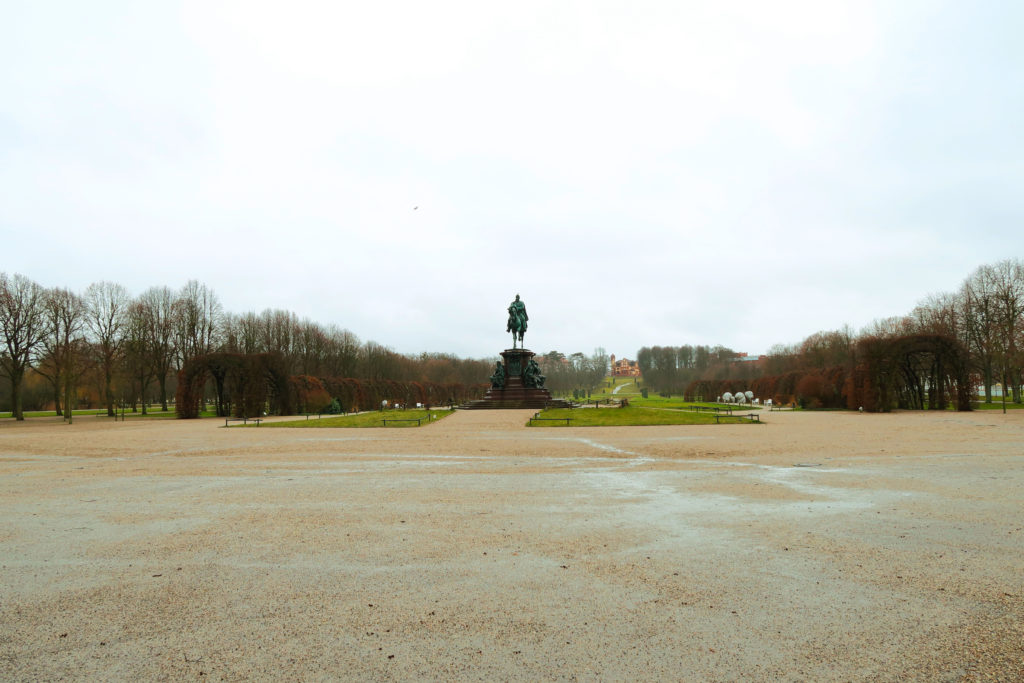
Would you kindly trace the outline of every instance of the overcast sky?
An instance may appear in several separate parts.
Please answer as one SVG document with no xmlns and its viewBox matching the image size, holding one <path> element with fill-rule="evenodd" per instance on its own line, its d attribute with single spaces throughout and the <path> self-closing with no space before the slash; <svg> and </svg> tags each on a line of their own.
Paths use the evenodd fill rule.
<svg viewBox="0 0 1024 683">
<path fill-rule="evenodd" d="M 81 291 L 93 280 L 115 280 L 137 293 L 154 284 L 178 288 L 191 278 L 208 284 L 232 313 L 281 307 L 405 352 L 444 351 L 467 357 L 488 357 L 509 346 L 504 310 L 517 292 L 527 304 L 531 326 L 525 344 L 536 351 L 606 351 L 631 358 L 642 345 L 720 344 L 753 354 L 849 323 L 856 331 L 875 319 L 907 313 L 928 293 L 953 290 L 977 265 L 1024 256 L 1024 3 L 1016 2 L 516 2 L 4 2 L 0 24 L 0 270 Z"/>
</svg>

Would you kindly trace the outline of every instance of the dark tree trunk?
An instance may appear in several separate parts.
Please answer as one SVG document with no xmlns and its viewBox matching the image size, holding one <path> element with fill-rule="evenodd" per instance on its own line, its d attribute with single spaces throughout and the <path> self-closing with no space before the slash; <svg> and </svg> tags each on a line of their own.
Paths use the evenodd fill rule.
<svg viewBox="0 0 1024 683">
<path fill-rule="evenodd" d="M 64 409 L 65 417 L 68 423 L 71 424 L 73 419 L 73 409 L 74 409 L 72 397 L 72 384 L 69 378 L 65 381 L 64 402 Z"/>
<path fill-rule="evenodd" d="M 109 362 L 104 361 L 104 392 L 106 408 L 108 417 L 116 417 L 116 412 L 114 402 L 114 396 L 112 390 L 112 368 Z"/>
<path fill-rule="evenodd" d="M 12 416 L 18 421 L 25 420 L 22 407 L 22 386 L 23 372 L 13 372 L 10 377 L 11 383 L 12 409 Z"/>
<path fill-rule="evenodd" d="M 161 408 L 165 413 L 168 409 L 168 402 L 166 386 L 167 380 L 167 372 L 163 372 L 158 378 L 158 382 L 160 397 Z"/>
</svg>

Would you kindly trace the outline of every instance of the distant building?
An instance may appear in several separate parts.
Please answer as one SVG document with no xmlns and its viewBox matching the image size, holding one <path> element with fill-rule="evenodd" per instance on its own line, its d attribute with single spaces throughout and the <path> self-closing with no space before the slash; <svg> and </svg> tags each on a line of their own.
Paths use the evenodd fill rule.
<svg viewBox="0 0 1024 683">
<path fill-rule="evenodd" d="M 767 355 L 751 356 L 744 352 L 742 353 L 739 353 L 731 359 L 731 362 L 756 362 L 761 361 L 766 359 Z"/>
<path fill-rule="evenodd" d="M 610 355 L 611 376 L 616 377 L 640 377 L 640 369 L 637 361 L 626 359 L 617 360 L 614 354 Z"/>
</svg>

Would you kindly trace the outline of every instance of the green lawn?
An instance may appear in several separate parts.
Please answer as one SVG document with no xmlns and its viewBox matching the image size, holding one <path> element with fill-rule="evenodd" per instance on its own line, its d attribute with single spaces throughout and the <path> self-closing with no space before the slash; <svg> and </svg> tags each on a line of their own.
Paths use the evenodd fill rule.
<svg viewBox="0 0 1024 683">
<path fill-rule="evenodd" d="M 56 411 L 51 410 L 49 411 L 24 411 L 24 417 L 28 418 L 45 417 L 57 417 Z M 81 410 L 76 410 L 72 411 L 73 417 L 93 415 L 104 410 L 102 407 L 97 409 Z M 12 418 L 12 412 L 0 412 L 0 418 Z"/>
<path fill-rule="evenodd" d="M 590 400 L 612 398 L 618 399 L 624 397 L 632 398 L 634 396 L 640 396 L 640 389 L 632 379 L 618 378 L 617 383 L 613 386 L 608 385 L 608 379 L 606 378 L 603 383 L 591 389 L 591 393 Z M 572 389 L 565 391 L 551 391 L 553 397 L 572 400 Z M 617 387 L 622 387 L 617 394 L 613 393 Z M 581 402 L 587 400 L 584 394 L 585 397 L 577 399 Z"/>
<path fill-rule="evenodd" d="M 124 411 L 125 419 L 137 419 L 142 418 L 151 419 L 172 419 L 177 418 L 176 410 L 163 411 L 156 408 L 150 408 L 145 416 L 141 412 Z M 106 417 L 106 409 L 101 407 L 92 409 L 77 409 L 72 411 L 73 417 L 95 417 L 99 418 Z M 48 411 L 24 411 L 24 417 L 29 418 L 49 417 L 54 418 L 58 417 L 55 410 Z M 216 417 L 215 411 L 210 410 L 201 412 L 201 417 Z M 12 418 L 12 412 L 0 412 L 0 419 Z M 121 414 L 119 410 L 116 415 L 120 418 Z"/>
<path fill-rule="evenodd" d="M 1002 410 L 1003 406 L 1001 399 L 993 398 L 993 402 L 989 404 L 982 401 L 976 402 L 972 401 L 971 406 L 976 410 Z M 1024 409 L 1024 404 L 1014 403 L 1008 400 L 1005 405 L 1007 410 Z"/>
<path fill-rule="evenodd" d="M 761 410 L 761 406 L 742 405 L 732 404 L 718 404 L 711 402 L 702 402 L 686 401 L 681 396 L 663 397 L 649 394 L 649 398 L 635 397 L 629 397 L 629 404 L 641 407 L 672 409 L 678 410 L 696 407 L 714 408 L 717 407 L 722 408 L 731 407 L 737 411 Z"/>
<path fill-rule="evenodd" d="M 363 428 L 384 427 L 383 420 L 388 420 L 387 428 L 395 428 L 424 426 L 435 419 L 441 419 L 454 412 L 447 409 L 433 409 L 428 411 L 422 410 L 391 410 L 383 412 L 374 411 L 352 415 L 316 418 L 264 423 L 261 427 L 284 428 Z M 421 419 L 420 426 L 415 422 L 390 422 L 394 420 L 414 420 Z M 255 427 L 255 424 L 238 426 Z"/>
<path fill-rule="evenodd" d="M 625 408 L 574 409 L 553 409 L 541 411 L 539 417 L 544 418 L 572 418 L 569 425 L 563 422 L 549 421 L 531 422 L 531 426 L 623 426 L 717 424 L 714 415 L 710 413 L 675 410 L 664 410 L 632 405 Z M 732 423 L 748 423 L 748 421 L 737 416 L 720 416 L 721 424 Z"/>
<path fill-rule="evenodd" d="M 580 398 L 578 403 L 585 403 L 589 400 L 599 400 L 610 399 L 615 400 L 628 399 L 630 406 L 683 410 L 699 406 L 707 408 L 721 407 L 719 408 L 731 407 L 738 411 L 748 411 L 761 410 L 763 406 L 728 404 L 718 404 L 711 402 L 703 402 L 687 401 L 681 396 L 663 397 L 649 390 L 648 398 L 642 398 L 641 390 L 633 379 L 619 378 L 614 388 L 603 386 L 592 392 L 590 399 Z M 571 391 L 567 395 L 562 392 L 560 396 L 566 398 L 571 398 Z M 613 394 L 615 387 L 621 387 L 618 393 Z M 600 393 L 603 387 L 605 393 Z"/>
</svg>

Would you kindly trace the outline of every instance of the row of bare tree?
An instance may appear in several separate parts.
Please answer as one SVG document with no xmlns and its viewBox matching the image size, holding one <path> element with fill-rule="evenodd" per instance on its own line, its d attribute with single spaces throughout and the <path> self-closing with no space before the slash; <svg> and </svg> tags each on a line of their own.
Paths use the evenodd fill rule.
<svg viewBox="0 0 1024 683">
<path fill-rule="evenodd" d="M 104 281 L 91 284 L 81 295 L 65 288 L 45 288 L 23 275 L 0 273 L 0 325 L 4 343 L 0 350 L 0 368 L 10 385 L 10 410 L 17 419 L 23 419 L 22 386 L 32 374 L 44 378 L 51 388 L 52 401 L 58 413 L 70 420 L 78 389 L 87 374 L 99 385 L 97 393 L 109 414 L 113 414 L 115 397 L 144 397 L 152 384 L 158 387 L 159 399 L 166 410 L 169 378 L 189 357 L 210 352 L 218 340 L 219 303 L 210 289 L 192 280 L 176 293 L 166 287 L 152 287 L 134 299 L 122 285 Z"/>
<path fill-rule="evenodd" d="M 696 379 L 715 375 L 725 370 L 732 372 L 741 369 L 728 367 L 738 354 L 732 350 L 723 346 L 683 345 L 678 347 L 672 346 L 643 347 L 637 353 L 637 362 L 647 386 L 663 393 L 682 394 L 684 388 Z"/>
<path fill-rule="evenodd" d="M 1000 385 L 1004 397 L 1009 396 L 1016 404 L 1021 402 L 1024 379 L 1024 262 L 1018 259 L 1009 259 L 981 266 L 967 277 L 956 290 L 927 296 L 908 315 L 878 320 L 856 335 L 848 327 L 837 331 L 816 333 L 793 347 L 774 347 L 770 352 L 764 370 L 764 374 L 778 374 L 800 368 L 822 368 L 853 365 L 858 342 L 870 339 L 892 339 L 913 335 L 939 335 L 958 341 L 967 350 L 969 369 L 976 384 L 982 388 L 986 402 L 992 403 L 994 385 Z"/>
<path fill-rule="evenodd" d="M 44 382 L 49 388 L 49 401 L 67 419 L 84 394 L 90 396 L 112 416 L 116 402 L 140 403 L 145 413 L 147 398 L 155 397 L 165 411 L 174 393 L 177 373 L 191 359 L 218 351 L 236 353 L 278 353 L 284 360 L 286 373 L 297 375 L 365 378 L 372 380 L 423 381 L 441 384 L 475 384 L 489 375 L 490 360 L 464 360 L 448 354 L 402 355 L 372 341 L 363 343 L 350 331 L 333 326 L 324 326 L 281 309 L 237 314 L 224 311 L 214 291 L 194 280 L 178 290 L 155 286 L 134 297 L 121 285 L 107 281 L 91 284 L 81 295 L 64 288 L 45 288 L 24 275 L 0 273 L 0 371 L 9 388 L 9 406 L 0 396 L 0 410 L 9 409 L 18 420 L 24 417 L 23 395 L 26 382 Z"/>
<path fill-rule="evenodd" d="M 816 332 L 797 344 L 773 346 L 765 357 L 755 362 L 738 362 L 735 353 L 722 347 L 644 347 L 637 354 L 646 385 L 658 391 L 681 393 L 694 381 L 752 380 L 762 377 L 779 377 L 788 373 L 837 368 L 852 369 L 857 363 L 860 343 L 870 340 L 891 340 L 912 335 L 938 335 L 958 341 L 967 351 L 969 368 L 974 381 L 983 388 L 986 403 L 992 401 L 994 385 L 1000 385 L 1017 403 L 1021 402 L 1024 379 L 1024 264 L 1017 258 L 979 267 L 970 274 L 955 291 L 929 295 L 907 315 L 877 320 L 857 334 L 848 326 L 839 330 Z"/>
<path fill-rule="evenodd" d="M 546 376 L 545 387 L 557 394 L 568 393 L 574 390 L 591 390 L 601 385 L 609 372 L 609 357 L 604 348 L 598 347 L 589 357 L 581 352 L 575 352 L 567 356 L 559 351 L 551 351 L 537 359 L 542 372 Z"/>
</svg>

